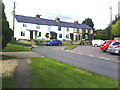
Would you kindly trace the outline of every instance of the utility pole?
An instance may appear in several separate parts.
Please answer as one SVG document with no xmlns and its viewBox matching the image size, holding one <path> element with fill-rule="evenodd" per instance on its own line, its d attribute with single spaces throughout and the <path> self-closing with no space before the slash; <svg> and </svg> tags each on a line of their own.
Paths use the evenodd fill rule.
<svg viewBox="0 0 120 90">
<path fill-rule="evenodd" d="M 112 39 L 112 7 L 110 7 L 110 39 Z"/>
<path fill-rule="evenodd" d="M 15 10 L 16 6 L 14 1 L 13 6 L 14 4 L 13 9 L 13 30 L 14 32 L 15 24 Z"/>
</svg>

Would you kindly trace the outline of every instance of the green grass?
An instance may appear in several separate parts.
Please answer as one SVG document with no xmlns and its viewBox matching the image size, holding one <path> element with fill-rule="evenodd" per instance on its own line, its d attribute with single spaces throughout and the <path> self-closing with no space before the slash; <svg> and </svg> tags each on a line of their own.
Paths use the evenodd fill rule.
<svg viewBox="0 0 120 90">
<path fill-rule="evenodd" d="M 17 59 L 17 58 L 12 56 L 2 55 L 2 60 L 11 59 Z"/>
<path fill-rule="evenodd" d="M 113 79 L 109 77 L 92 72 L 81 68 L 58 61 L 50 58 L 32 58 L 32 62 L 30 66 L 31 66 L 32 78 L 32 88 L 118 88 L 118 81 L 115 79 Z"/>
<path fill-rule="evenodd" d="M 3 52 L 16 52 L 25 51 L 29 51 L 32 50 L 28 47 L 16 45 L 7 45 L 7 47 L 3 49 Z"/>
<path fill-rule="evenodd" d="M 16 88 L 16 81 L 14 77 L 6 77 L 2 78 L 2 88 Z"/>
<path fill-rule="evenodd" d="M 63 49 L 65 50 L 70 50 L 76 48 L 78 46 L 68 46 Z"/>
</svg>

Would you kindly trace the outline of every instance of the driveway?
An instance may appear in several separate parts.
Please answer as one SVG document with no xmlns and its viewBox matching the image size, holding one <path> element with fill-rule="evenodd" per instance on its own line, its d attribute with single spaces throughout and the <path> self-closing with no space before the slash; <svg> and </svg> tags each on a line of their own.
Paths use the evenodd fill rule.
<svg viewBox="0 0 120 90">
<path fill-rule="evenodd" d="M 47 46 L 43 46 L 45 47 L 38 47 L 33 49 L 33 51 L 41 55 L 55 59 L 59 61 L 60 61 L 74 65 L 78 67 L 84 68 L 85 69 L 90 70 L 94 72 L 96 72 L 100 74 L 101 74 L 114 78 L 118 78 L 118 62 L 116 61 L 104 60 L 106 59 L 95 57 L 96 55 L 97 57 L 97 53 L 96 52 L 95 56 L 90 56 L 90 54 L 91 54 L 93 53 L 89 53 L 89 52 L 85 54 L 83 52 L 85 52 L 86 48 L 90 48 L 92 51 L 92 48 L 90 46 L 86 47 L 88 46 L 83 47 L 85 46 L 81 46 L 77 48 L 73 50 L 71 50 L 65 51 L 61 49 L 65 46 L 56 47 L 58 46 L 51 46 L 53 47 Z M 79 49 L 78 48 L 81 48 L 81 50 L 77 50 Z M 102 55 L 102 52 L 99 52 L 98 54 L 101 53 Z M 81 52 L 79 51 L 83 51 Z M 87 55 L 88 53 L 89 55 Z"/>
</svg>

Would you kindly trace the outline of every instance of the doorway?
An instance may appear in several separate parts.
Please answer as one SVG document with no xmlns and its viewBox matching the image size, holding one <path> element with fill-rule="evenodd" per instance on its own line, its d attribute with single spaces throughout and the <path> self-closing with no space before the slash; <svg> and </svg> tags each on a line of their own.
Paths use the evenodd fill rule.
<svg viewBox="0 0 120 90">
<path fill-rule="evenodd" d="M 30 31 L 30 39 L 33 39 L 33 31 Z"/>
</svg>

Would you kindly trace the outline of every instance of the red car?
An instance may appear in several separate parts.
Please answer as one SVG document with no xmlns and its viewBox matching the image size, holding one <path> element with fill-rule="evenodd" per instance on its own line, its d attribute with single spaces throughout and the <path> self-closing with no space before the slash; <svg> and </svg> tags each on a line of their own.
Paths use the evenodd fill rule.
<svg viewBox="0 0 120 90">
<path fill-rule="evenodd" d="M 104 51 L 105 52 L 109 46 L 113 41 L 117 41 L 115 40 L 107 40 L 102 44 L 100 45 L 100 49 Z"/>
</svg>

